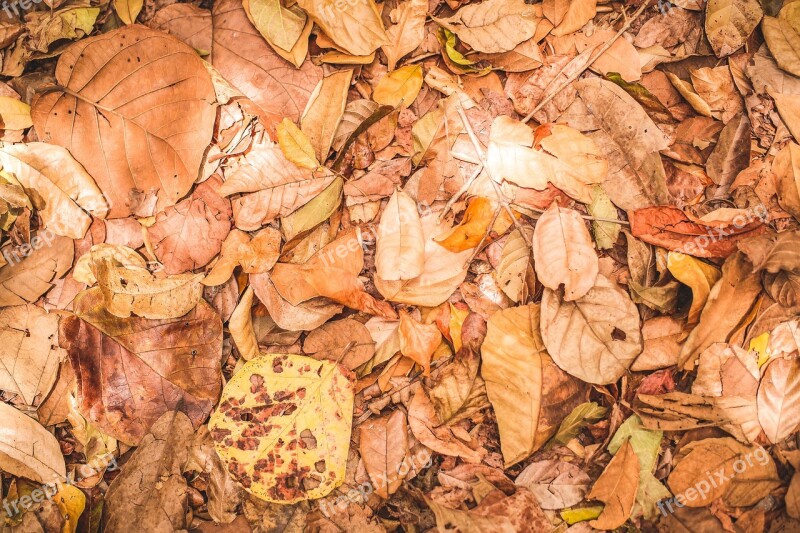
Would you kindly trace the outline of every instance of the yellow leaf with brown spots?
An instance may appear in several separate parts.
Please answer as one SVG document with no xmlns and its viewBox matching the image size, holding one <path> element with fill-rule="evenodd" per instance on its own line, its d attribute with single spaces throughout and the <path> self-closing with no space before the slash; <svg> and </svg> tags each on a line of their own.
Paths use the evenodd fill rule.
<svg viewBox="0 0 800 533">
<path fill-rule="evenodd" d="M 263 354 L 244 365 L 232 378 L 225 388 L 218 407 L 211 417 L 209 427 L 217 452 L 233 476 L 248 492 L 267 501 L 286 504 L 324 497 L 344 481 L 351 431 L 354 396 L 353 380 L 347 370 L 335 363 L 294 354 Z"/>
</svg>

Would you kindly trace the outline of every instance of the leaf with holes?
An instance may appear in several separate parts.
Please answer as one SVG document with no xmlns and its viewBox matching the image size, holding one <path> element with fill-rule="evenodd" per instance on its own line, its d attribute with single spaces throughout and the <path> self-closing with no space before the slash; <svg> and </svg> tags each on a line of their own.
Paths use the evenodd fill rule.
<svg viewBox="0 0 800 533">
<path fill-rule="evenodd" d="M 347 370 L 335 363 L 292 354 L 263 354 L 244 365 L 232 378 L 224 389 L 219 406 L 210 419 L 209 426 L 218 453 L 235 479 L 250 493 L 267 501 L 286 504 L 325 496 L 343 482 L 349 449 L 354 397 L 353 383 Z"/>
</svg>

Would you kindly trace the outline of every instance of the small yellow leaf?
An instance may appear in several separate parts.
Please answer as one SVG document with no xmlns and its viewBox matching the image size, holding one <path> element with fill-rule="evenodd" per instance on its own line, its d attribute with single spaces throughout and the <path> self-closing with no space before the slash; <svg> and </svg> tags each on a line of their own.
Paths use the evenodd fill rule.
<svg viewBox="0 0 800 533">
<path fill-rule="evenodd" d="M 291 214 L 281 219 L 281 227 L 284 237 L 287 242 L 302 233 L 314 228 L 329 218 L 340 205 L 344 183 L 342 178 L 337 176 L 330 185 L 312 200 Z"/>
<path fill-rule="evenodd" d="M 379 81 L 373 92 L 373 100 L 379 104 L 388 105 L 395 107 L 401 105 L 408 107 L 414 102 L 423 84 L 423 76 L 422 67 L 418 65 L 408 65 L 389 73 Z"/>
<path fill-rule="evenodd" d="M 301 167 L 311 169 L 315 169 L 320 166 L 310 142 L 306 135 L 288 118 L 284 118 L 277 127 L 277 135 L 279 145 L 284 156 L 290 161 Z"/>
<path fill-rule="evenodd" d="M 113 5 L 116 12 L 121 21 L 126 25 L 134 24 L 143 6 L 143 0 L 113 0 Z"/>
<path fill-rule="evenodd" d="M 749 347 L 749 351 L 755 351 L 758 355 L 758 359 L 757 361 L 759 369 L 769 360 L 770 356 L 769 348 L 770 332 L 765 332 L 760 335 L 750 340 Z"/>
<path fill-rule="evenodd" d="M 1 128 L 7 130 L 21 130 L 32 126 L 32 122 L 29 105 L 15 98 L 4 96 L 0 96 L 0 120 L 2 120 Z"/>
<path fill-rule="evenodd" d="M 64 518 L 64 523 L 62 527 L 62 533 L 75 533 L 77 528 L 79 518 L 85 510 L 86 502 L 85 494 L 78 488 L 70 484 L 63 484 L 59 486 L 58 491 L 54 496 L 54 500 Z"/>
<path fill-rule="evenodd" d="M 677 280 L 691 288 L 693 297 L 688 319 L 690 325 L 695 324 L 699 321 L 701 312 L 705 306 L 712 287 L 721 278 L 721 272 L 713 266 L 688 255 L 669 252 L 667 260 L 667 266 L 669 270 Z"/>
<path fill-rule="evenodd" d="M 324 497 L 344 481 L 349 448 L 353 412 L 354 390 L 348 371 L 336 363 L 293 354 L 264 354 L 244 364 L 224 388 L 218 408 L 211 416 L 209 427 L 218 454 L 226 464 L 227 469 L 248 492 L 267 501 L 286 504 Z"/>
</svg>

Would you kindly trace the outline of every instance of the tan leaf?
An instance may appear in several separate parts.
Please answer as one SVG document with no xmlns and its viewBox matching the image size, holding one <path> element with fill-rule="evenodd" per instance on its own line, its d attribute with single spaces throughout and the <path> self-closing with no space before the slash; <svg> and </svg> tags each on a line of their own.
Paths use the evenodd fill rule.
<svg viewBox="0 0 800 533">
<path fill-rule="evenodd" d="M 143 6 L 143 0 L 113 0 L 112 2 L 115 11 L 122 22 L 127 25 L 134 24 Z"/>
<path fill-rule="evenodd" d="M 359 450 L 367 472 L 373 482 L 375 493 L 382 498 L 387 498 L 398 490 L 406 475 L 400 474 L 408 449 L 406 414 L 401 410 L 397 410 L 390 414 L 377 418 L 372 418 L 360 426 L 360 437 Z"/>
<path fill-rule="evenodd" d="M 207 9 L 203 9 L 192 4 L 177 3 L 169 5 L 157 10 L 153 18 L 146 24 L 152 28 L 173 35 L 193 48 L 206 52 L 210 52 L 212 48 L 212 21 L 211 12 Z"/>
<path fill-rule="evenodd" d="M 351 370 L 355 369 L 370 360 L 375 353 L 375 344 L 368 329 L 361 323 L 351 318 L 331 321 L 312 331 L 308 334 L 303 343 L 303 352 L 318 360 L 323 359 L 334 361 L 340 361 L 340 364 Z"/>
<path fill-rule="evenodd" d="M 542 509 L 561 509 L 573 506 L 583 500 L 586 496 L 591 479 L 587 474 L 574 464 L 553 459 L 534 462 L 526 466 L 513 482 L 517 485 L 527 488 L 533 493 Z"/>
<path fill-rule="evenodd" d="M 552 35 L 559 36 L 567 35 L 576 31 L 583 27 L 586 23 L 594 17 L 596 13 L 596 0 L 571 0 L 567 3 L 568 7 L 561 20 L 552 31 Z"/>
<path fill-rule="evenodd" d="M 381 47 L 387 58 L 389 71 L 394 70 L 398 61 L 404 56 L 417 48 L 424 38 L 424 30 L 425 20 L 427 16 L 428 4 L 426 0 L 406 0 L 398 5 L 392 12 L 390 17 L 393 23 L 386 31 L 389 44 Z"/>
<path fill-rule="evenodd" d="M 763 13 L 761 6 L 756 0 L 709 0 L 706 7 L 705 32 L 717 57 L 726 57 L 742 47 L 749 36 L 761 20 Z"/>
<path fill-rule="evenodd" d="M 543 294 L 541 316 L 541 334 L 548 352 L 564 371 L 586 382 L 601 384 L 613 383 L 625 373 L 633 361 L 643 351 L 638 310 L 625 292 L 615 282 L 598 273 L 594 286 L 581 298 L 573 302 L 565 301 L 560 293 L 547 288 Z"/>
<path fill-rule="evenodd" d="M 318 2 L 314 0 L 298 0 L 298 5 L 307 12 L 310 17 L 325 33 L 332 40 L 339 46 L 354 55 L 368 55 L 378 48 L 389 43 L 376 4 L 371 0 L 350 0 L 346 2 Z"/>
<path fill-rule="evenodd" d="M 514 302 L 520 302 L 524 294 L 526 274 L 531 265 L 532 251 L 526 240 L 517 228 L 509 234 L 502 250 L 500 260 L 496 268 L 495 275 L 499 288 Z M 531 233 L 528 227 L 526 232 L 530 239 Z"/>
<path fill-rule="evenodd" d="M 194 50 L 176 39 L 145 27 L 133 25 L 79 41 L 61 54 L 55 73 L 57 81 L 64 89 L 40 94 L 34 99 L 32 115 L 37 134 L 43 140 L 67 148 L 95 180 L 108 200 L 111 217 L 123 217 L 145 208 L 141 203 L 151 190 L 158 191 L 163 206 L 172 205 L 188 192 L 198 175 L 204 152 L 210 141 L 216 113 L 214 105 L 216 97 L 208 72 Z"/>
<path fill-rule="evenodd" d="M 796 430 L 800 422 L 800 414 L 797 409 L 793 408 L 800 396 L 800 363 L 797 358 L 790 359 L 778 358 L 766 365 L 758 391 L 758 411 L 759 421 L 769 441 L 776 444 L 781 442 Z"/>
<path fill-rule="evenodd" d="M 332 362 L 315 360 L 301 355 L 264 354 L 244 365 L 226 385 L 219 405 L 208 423 L 217 452 L 227 465 L 228 470 L 247 491 L 264 500 L 286 504 L 325 496 L 344 481 L 353 415 L 353 384 L 346 370 Z M 276 395 L 281 398 L 280 403 L 272 402 Z M 270 469 L 264 468 L 268 463 L 274 466 Z"/>
<path fill-rule="evenodd" d="M 66 470 L 63 456 L 58 442 L 54 436 L 32 418 L 8 404 L 0 401 L 0 415 L 4 421 L 0 430 L 0 468 L 9 474 L 26 478 L 41 483 L 63 482 L 66 477 Z"/>
<path fill-rule="evenodd" d="M 0 389 L 19 396 L 26 405 L 34 406 L 43 401 L 55 383 L 59 364 L 66 354 L 58 346 L 58 328 L 59 316 L 54 313 L 48 313 L 42 308 L 30 304 L 22 306 L 7 307 L 0 309 L 0 372 Z"/>
<path fill-rule="evenodd" d="M 222 182 L 216 174 L 199 185 L 189 197 L 157 214 L 153 225 L 147 228 L 147 234 L 156 258 L 164 265 L 166 274 L 179 274 L 200 268 L 207 264 L 220 252 L 223 242 L 227 237 L 231 227 L 232 212 L 230 202 L 218 193 Z"/>
<path fill-rule="evenodd" d="M 476 51 L 490 53 L 497 53 L 508 52 L 524 41 L 533 37 L 539 20 L 532 6 L 528 5 L 522 0 L 487 0 L 480 3 L 470 5 L 460 8 L 453 17 L 445 18 L 432 17 L 436 22 L 454 33 L 464 42 Z"/>
<path fill-rule="evenodd" d="M 764 16 L 762 24 L 762 29 L 767 46 L 778 64 L 782 69 L 796 76 L 800 76 L 800 52 L 798 48 L 800 41 L 800 5 L 790 2 L 784 5 L 776 17 Z"/>
<path fill-rule="evenodd" d="M 468 446 L 448 427 L 440 425 L 435 408 L 424 391 L 420 386 L 415 393 L 408 407 L 408 424 L 415 438 L 435 452 L 450 456 L 460 457 L 469 463 L 480 463 L 483 453 Z"/>
<path fill-rule="evenodd" d="M 442 341 L 442 336 L 439 330 L 435 324 L 423 324 L 415 320 L 406 311 L 400 311 L 400 322 L 398 330 L 400 343 L 400 350 L 403 355 L 413 360 L 423 368 L 425 377 L 430 375 L 430 368 L 431 358 L 436 349 Z"/>
<path fill-rule="evenodd" d="M 4 171 L 12 173 L 26 190 L 34 191 L 30 196 L 33 204 L 44 220 L 45 227 L 57 234 L 76 239 L 83 238 L 91 222 L 90 214 L 103 219 L 108 211 L 106 200 L 92 178 L 65 148 L 37 142 L 4 146 L 0 152 L 0 163 Z"/>
<path fill-rule="evenodd" d="M 387 281 L 382 279 L 379 275 L 374 278 L 376 288 L 387 300 L 414 305 L 434 307 L 446 301 L 464 280 L 467 272 L 466 262 L 471 253 L 470 249 L 459 253 L 454 253 L 441 246 L 434 240 L 435 236 L 448 229 L 448 222 L 439 223 L 437 214 L 431 213 L 421 218 L 424 239 L 424 256 L 422 272 L 416 277 L 409 280 Z"/>
<path fill-rule="evenodd" d="M 609 49 L 599 55 L 591 65 L 592 69 L 604 75 L 610 72 L 618 72 L 625 81 L 632 82 L 639 80 L 642 75 L 639 54 L 634 46 L 624 38 L 617 38 Z M 582 52 L 586 49 L 595 46 L 601 46 L 612 40 L 617 32 L 610 29 L 597 29 L 588 37 L 582 34 L 576 34 L 576 42 L 578 53 Z"/>
<path fill-rule="evenodd" d="M 272 268 L 279 258 L 281 239 L 280 232 L 273 227 L 266 227 L 260 231 L 252 238 L 246 233 L 236 229 L 232 230 L 223 242 L 219 259 L 203 281 L 205 286 L 214 286 L 223 284 L 230 278 L 236 266 L 241 265 L 244 273 L 252 274 L 266 272 Z"/>
<path fill-rule="evenodd" d="M 399 106 L 410 107 L 416 98 L 423 84 L 423 76 L 422 67 L 418 65 L 408 65 L 388 73 L 376 84 L 372 96 L 373 100 L 380 104 L 395 107 Z"/>
<path fill-rule="evenodd" d="M 781 207 L 800 220 L 800 145 L 790 142 L 780 150 L 773 161 L 772 169 L 775 175 L 778 200 Z"/>
<path fill-rule="evenodd" d="M 681 340 L 683 329 L 683 322 L 670 316 L 658 316 L 645 321 L 642 327 L 643 350 L 631 366 L 631 371 L 650 371 L 677 365 L 678 358 L 681 348 Z"/>
<path fill-rule="evenodd" d="M 395 191 L 390 198 L 382 214 L 377 233 L 375 264 L 377 276 L 386 281 L 411 280 L 421 275 L 426 264 L 425 255 L 426 248 L 425 239 L 416 201 L 404 191 Z"/>
<path fill-rule="evenodd" d="M 33 237 L 30 244 L 16 248 L 7 245 L 1 253 L 8 263 L 0 268 L 0 306 L 22 305 L 33 302 L 53 288 L 53 282 L 65 275 L 72 266 L 74 255 L 74 246 L 71 239 L 55 235 L 44 231 Z"/>
<path fill-rule="evenodd" d="M 8 96 L 0 96 L 0 121 L 2 121 L 2 129 L 9 130 L 25 130 L 33 125 L 31 118 L 31 110 L 29 105 L 16 98 Z"/>
<path fill-rule="evenodd" d="M 326 298 L 315 298 L 297 305 L 293 305 L 286 301 L 276 289 L 268 273 L 250 274 L 250 281 L 256 295 L 265 306 L 269 312 L 270 317 L 283 329 L 291 331 L 308 331 L 317 328 L 342 311 L 342 306 L 335 303 Z"/>
<path fill-rule="evenodd" d="M 545 287 L 555 290 L 564 285 L 564 301 L 572 301 L 581 298 L 595 285 L 595 279 L 599 271 L 599 263 L 589 231 L 579 213 L 571 209 L 563 208 L 554 203 L 537 221 L 533 236 L 533 250 L 535 269 L 539 279 Z"/>
<path fill-rule="evenodd" d="M 292 213 L 281 218 L 281 230 L 285 241 L 290 242 L 296 237 L 318 226 L 330 218 L 337 210 L 341 204 L 344 181 L 341 176 L 336 176 L 329 186 L 313 199 Z"/>
<path fill-rule="evenodd" d="M 95 266 L 94 272 L 109 312 L 117 317 L 126 318 L 134 314 L 143 318 L 160 319 L 169 319 L 183 316 L 195 307 L 201 298 L 203 286 L 200 284 L 203 274 L 184 274 L 163 278 L 155 278 L 146 268 L 120 265 L 106 258 L 102 258 Z"/>
<path fill-rule="evenodd" d="M 599 500 L 605 504 L 602 514 L 595 520 L 588 522 L 592 527 L 601 530 L 613 530 L 623 525 L 631 515 L 636 498 L 636 494 L 639 483 L 639 461 L 629 440 L 626 440 L 611 460 L 593 486 L 587 498 Z"/>
<path fill-rule="evenodd" d="M 295 6 L 287 8 L 282 5 L 281 0 L 243 0 L 243 6 L 248 18 L 270 44 L 280 48 L 289 53 L 300 38 L 306 23 L 307 16 L 303 11 Z"/>
<path fill-rule="evenodd" d="M 335 134 L 344 112 L 353 71 L 346 69 L 329 75 L 322 79 L 312 93 L 306 108 L 301 118 L 301 129 L 306 135 L 314 148 L 318 161 L 326 161 Z"/>
<path fill-rule="evenodd" d="M 288 63 L 272 48 L 248 19 L 242 3 L 237 0 L 221 0 L 213 5 L 213 44 L 211 59 L 213 65 L 227 81 L 242 92 L 277 122 L 284 118 L 298 122 L 314 88 L 323 76 L 322 68 L 306 60 L 305 50 L 298 62 Z M 311 25 L 307 24 L 308 32 Z"/>
<path fill-rule="evenodd" d="M 600 124 L 602 131 L 590 135 L 609 162 L 609 174 L 604 188 L 616 205 L 626 210 L 669 203 L 663 167 L 657 152 L 670 146 L 668 140 L 637 102 L 621 88 L 612 82 L 596 78 L 586 78 L 576 83 L 579 95 L 590 113 Z"/>
<path fill-rule="evenodd" d="M 585 399 L 585 386 L 568 376 L 557 367 L 547 354 L 538 329 L 539 317 L 539 308 L 533 304 L 498 311 L 489 318 L 486 338 L 481 347 L 482 362 L 481 375 L 485 381 L 488 396 L 497 417 L 504 463 L 508 467 L 523 460 L 543 445 L 556 431 L 561 421 L 571 410 Z"/>
<path fill-rule="evenodd" d="M 248 361 L 258 356 L 259 352 L 258 344 L 253 327 L 252 314 L 251 310 L 254 298 L 253 286 L 248 286 L 242 295 L 228 322 L 228 328 L 232 339 L 243 358 Z"/>
<path fill-rule="evenodd" d="M 548 178 L 552 175 L 555 158 L 543 152 L 533 149 L 534 133 L 532 129 L 526 125 L 507 116 L 501 115 L 494 119 L 491 130 L 487 155 L 487 164 L 492 176 L 496 180 L 507 180 L 521 186 L 542 190 L 547 187 Z"/>
<path fill-rule="evenodd" d="M 708 438 L 690 443 L 682 448 L 675 458 L 675 465 L 668 479 L 669 488 L 675 494 L 683 494 L 684 504 L 689 507 L 704 507 L 720 497 L 726 504 L 737 507 L 754 505 L 772 490 L 781 484 L 775 465 L 769 454 L 762 447 L 748 447 L 729 437 L 723 438 Z M 694 489 L 694 497 L 689 499 L 689 490 Z M 714 479 L 710 480 L 707 472 L 715 473 Z"/>
</svg>

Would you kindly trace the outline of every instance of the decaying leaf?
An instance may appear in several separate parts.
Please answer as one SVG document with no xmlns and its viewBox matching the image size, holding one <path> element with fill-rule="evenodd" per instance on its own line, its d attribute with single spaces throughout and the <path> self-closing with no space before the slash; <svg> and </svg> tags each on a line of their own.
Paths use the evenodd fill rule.
<svg viewBox="0 0 800 533">
<path fill-rule="evenodd" d="M 0 413 L 4 421 L 0 429 L 0 468 L 6 472 L 42 483 L 60 482 L 66 478 L 66 470 L 64 461 L 57 439 L 36 421 L 6 403 L 0 402 Z"/>
<path fill-rule="evenodd" d="M 453 16 L 449 18 L 434 19 L 441 25 L 454 33 L 463 41 L 479 52 L 496 53 L 508 52 L 534 35 L 538 22 L 534 9 L 521 0 L 488 0 L 475 4 L 471 4 L 462 8 Z"/>
<path fill-rule="evenodd" d="M 229 472 L 247 491 L 265 500 L 278 503 L 291 503 L 311 498 L 323 497 L 343 482 L 351 428 L 353 401 L 353 387 L 347 373 L 336 363 L 295 355 L 275 355 L 263 354 L 242 367 L 226 385 L 218 408 L 212 415 L 209 426 L 218 453 L 226 463 Z"/>
<path fill-rule="evenodd" d="M 605 506 L 601 515 L 590 523 L 592 527 L 603 530 L 612 530 L 623 524 L 630 516 L 632 512 L 639 480 L 639 463 L 630 441 L 625 441 L 588 494 L 588 498 L 603 501 Z"/>
</svg>

